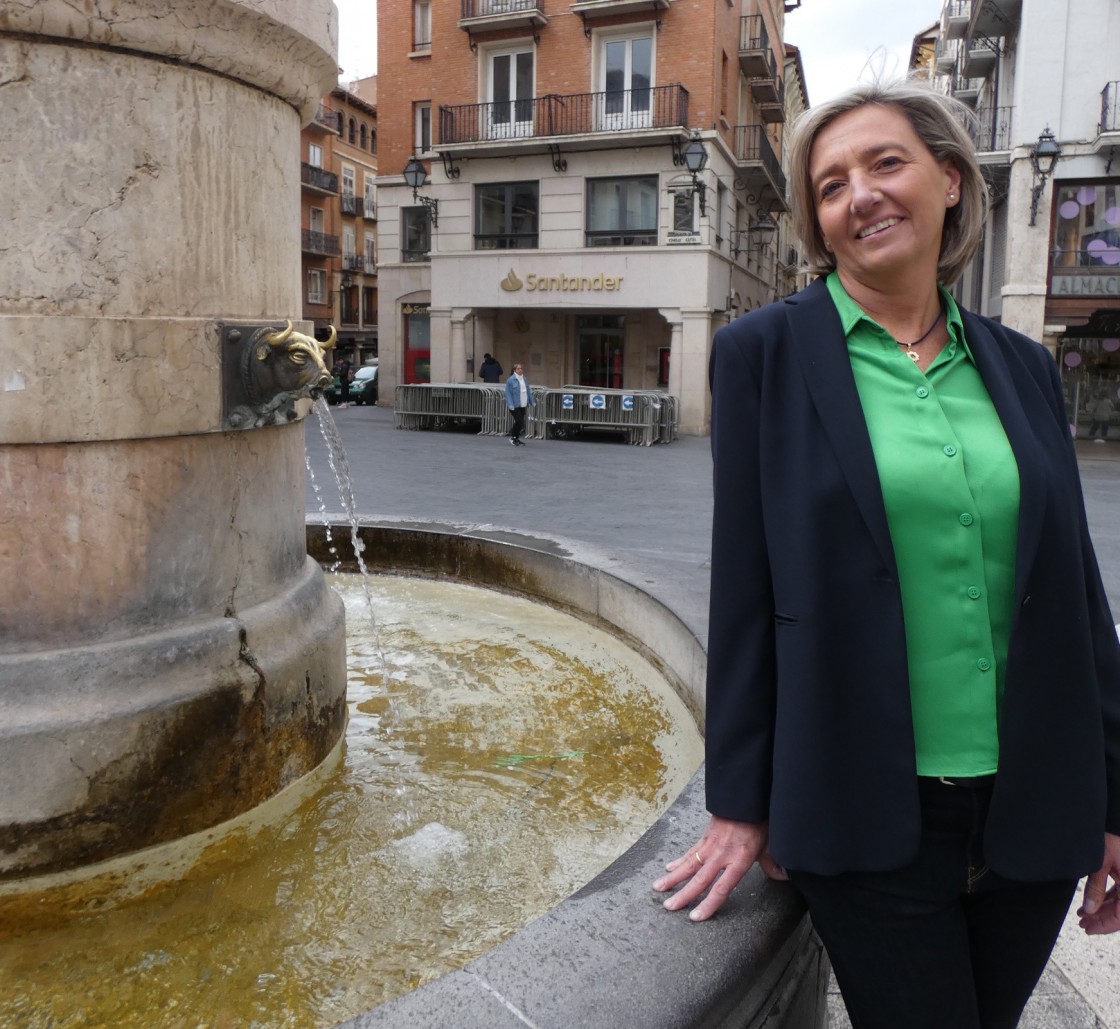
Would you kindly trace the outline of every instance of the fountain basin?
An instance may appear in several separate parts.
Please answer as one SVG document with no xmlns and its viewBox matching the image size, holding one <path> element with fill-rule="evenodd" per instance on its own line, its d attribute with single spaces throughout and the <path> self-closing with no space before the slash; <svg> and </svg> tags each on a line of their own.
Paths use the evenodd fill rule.
<svg viewBox="0 0 1120 1029">
<path fill-rule="evenodd" d="M 799 899 L 788 886 L 769 882 L 756 867 L 747 875 L 715 920 L 696 926 L 682 913 L 668 914 L 649 885 L 669 859 L 689 847 L 707 824 L 701 768 L 670 807 L 629 850 L 575 894 L 463 968 L 347 1022 L 346 1029 L 401 1028 L 454 1025 L 458 1029 L 618 1027 L 653 1029 L 687 1026 L 807 1029 L 826 1025 L 825 991 L 829 967 Z M 705 656 L 700 638 L 671 610 L 625 576 L 625 570 L 603 571 L 608 557 L 574 543 L 507 532 L 402 523 L 363 524 L 357 531 L 366 567 L 377 573 L 442 578 L 510 592 L 558 607 L 608 631 L 629 643 L 664 675 L 702 727 Z M 358 569 L 347 526 L 308 523 L 308 552 L 325 566 L 351 572 Z"/>
</svg>

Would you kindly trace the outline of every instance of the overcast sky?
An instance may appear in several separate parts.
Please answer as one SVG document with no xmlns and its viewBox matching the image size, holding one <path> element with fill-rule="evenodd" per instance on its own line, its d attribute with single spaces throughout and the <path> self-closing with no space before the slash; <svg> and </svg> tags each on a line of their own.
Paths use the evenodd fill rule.
<svg viewBox="0 0 1120 1029">
<path fill-rule="evenodd" d="M 942 5 L 941 0 L 802 0 L 802 6 L 786 16 L 786 40 L 801 49 L 811 103 L 822 102 L 865 78 L 872 72 L 890 77 L 905 74 L 913 37 L 936 21 Z M 376 0 L 335 0 L 340 14 L 340 50 L 341 82 L 376 73 Z"/>
</svg>

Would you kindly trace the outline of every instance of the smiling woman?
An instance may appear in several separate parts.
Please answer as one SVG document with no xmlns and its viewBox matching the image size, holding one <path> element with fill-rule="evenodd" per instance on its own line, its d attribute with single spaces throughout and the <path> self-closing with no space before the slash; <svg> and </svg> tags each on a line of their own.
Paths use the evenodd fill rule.
<svg viewBox="0 0 1120 1029">
<path fill-rule="evenodd" d="M 1092 934 L 1120 929 L 1120 891 L 1104 889 L 1120 870 L 1120 651 L 1078 500 L 1080 485 L 1055 363 L 1045 348 L 996 323 L 961 310 L 948 290 L 977 249 L 986 194 L 961 103 L 920 83 L 864 86 L 806 112 L 789 150 L 792 197 L 804 252 L 821 277 L 799 295 L 749 313 L 716 333 L 711 361 L 714 504 L 706 721 L 708 831 L 654 883 L 671 911 L 696 903 L 691 919 L 708 919 L 754 862 L 800 891 L 831 960 L 853 1024 L 865 1029 L 1013 1029 L 1047 960 L 1079 877 L 1090 873 L 1081 923 Z"/>
</svg>

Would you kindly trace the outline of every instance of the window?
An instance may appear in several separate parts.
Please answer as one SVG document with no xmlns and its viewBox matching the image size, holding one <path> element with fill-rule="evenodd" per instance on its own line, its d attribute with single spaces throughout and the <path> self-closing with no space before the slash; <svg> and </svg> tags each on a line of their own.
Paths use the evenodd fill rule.
<svg viewBox="0 0 1120 1029">
<path fill-rule="evenodd" d="M 321 304 L 325 303 L 325 273 L 323 269 L 308 269 L 308 275 L 307 298 L 308 303 L 313 304 Z"/>
<path fill-rule="evenodd" d="M 347 268 L 351 268 L 353 264 L 353 259 L 357 253 L 356 246 L 356 234 L 353 226 L 345 226 L 343 229 L 343 252 L 344 264 Z"/>
<path fill-rule="evenodd" d="M 537 182 L 478 185 L 475 194 L 475 250 L 538 248 L 539 186 Z"/>
<path fill-rule="evenodd" d="M 351 145 L 355 143 L 356 133 L 356 125 L 355 120 L 352 116 L 348 122 L 348 141 Z"/>
<path fill-rule="evenodd" d="M 366 175 L 364 182 L 365 217 L 372 220 L 376 215 L 376 194 L 375 179 L 370 175 Z"/>
<path fill-rule="evenodd" d="M 432 144 L 431 135 L 431 106 L 430 102 L 414 104 L 414 124 L 415 128 L 414 143 L 416 152 L 421 154 L 430 153 Z"/>
<path fill-rule="evenodd" d="M 673 194 L 673 230 L 677 232 L 694 233 L 698 231 L 697 220 L 698 204 L 696 194 L 689 190 L 676 190 Z"/>
<path fill-rule="evenodd" d="M 1054 270 L 1057 274 L 1061 268 L 1117 268 L 1120 264 L 1120 184 L 1112 182 L 1093 184 L 1062 183 L 1055 191 L 1056 216 L 1054 233 L 1055 247 L 1053 258 Z"/>
<path fill-rule="evenodd" d="M 345 196 L 353 197 L 355 193 L 355 172 L 354 168 L 343 165 L 341 177 L 342 181 L 342 195 Z"/>
<path fill-rule="evenodd" d="M 603 40 L 600 56 L 602 92 L 602 101 L 599 122 L 600 129 L 611 130 L 649 127 L 651 123 L 651 87 L 653 76 L 653 36 L 644 32 L 642 35 L 611 38 Z"/>
<path fill-rule="evenodd" d="M 489 67 L 488 116 L 487 138 L 515 138 L 533 136 L 534 55 L 531 51 L 500 52 L 491 54 Z"/>
<path fill-rule="evenodd" d="M 430 0 L 415 0 L 413 7 L 413 47 L 414 51 L 430 50 L 431 44 L 431 5 Z"/>
<path fill-rule="evenodd" d="M 655 245 L 657 240 L 658 181 L 656 175 L 643 177 L 588 180 L 586 245 L 590 247 L 599 246 L 622 246 Z"/>
<path fill-rule="evenodd" d="M 371 153 L 377 154 L 377 134 L 375 129 L 371 128 L 370 133 L 370 144 L 369 148 Z"/>
<path fill-rule="evenodd" d="M 309 224 L 310 230 L 315 233 L 324 233 L 324 210 L 321 208 L 310 208 Z"/>
<path fill-rule="evenodd" d="M 402 259 L 406 262 L 427 261 L 430 250 L 430 221 L 426 207 L 404 207 L 402 211 Z"/>
<path fill-rule="evenodd" d="M 364 240 L 364 249 L 365 273 L 372 274 L 376 272 L 377 262 L 377 245 L 376 236 L 372 234 L 366 234 Z"/>
<path fill-rule="evenodd" d="M 367 128 L 364 122 L 360 124 L 359 135 L 360 146 L 362 149 L 366 149 L 367 143 Z"/>
<path fill-rule="evenodd" d="M 321 146 L 311 143 L 308 147 L 308 164 L 316 168 L 323 168 L 323 151 Z"/>
</svg>

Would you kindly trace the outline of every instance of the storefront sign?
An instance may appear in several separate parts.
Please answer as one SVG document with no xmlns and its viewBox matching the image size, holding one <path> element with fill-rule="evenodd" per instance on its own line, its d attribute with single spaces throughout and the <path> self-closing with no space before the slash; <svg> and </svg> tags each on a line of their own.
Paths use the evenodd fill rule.
<svg viewBox="0 0 1120 1029">
<path fill-rule="evenodd" d="M 600 274 L 593 276 L 577 276 L 564 274 L 548 276 L 528 273 L 523 281 L 511 268 L 506 277 L 502 279 L 499 285 L 505 292 L 517 292 L 524 288 L 528 292 L 612 292 L 621 290 L 623 277 Z"/>
<path fill-rule="evenodd" d="M 1051 296 L 1107 296 L 1120 298 L 1120 274 L 1108 275 L 1056 275 L 1052 276 Z"/>
</svg>

